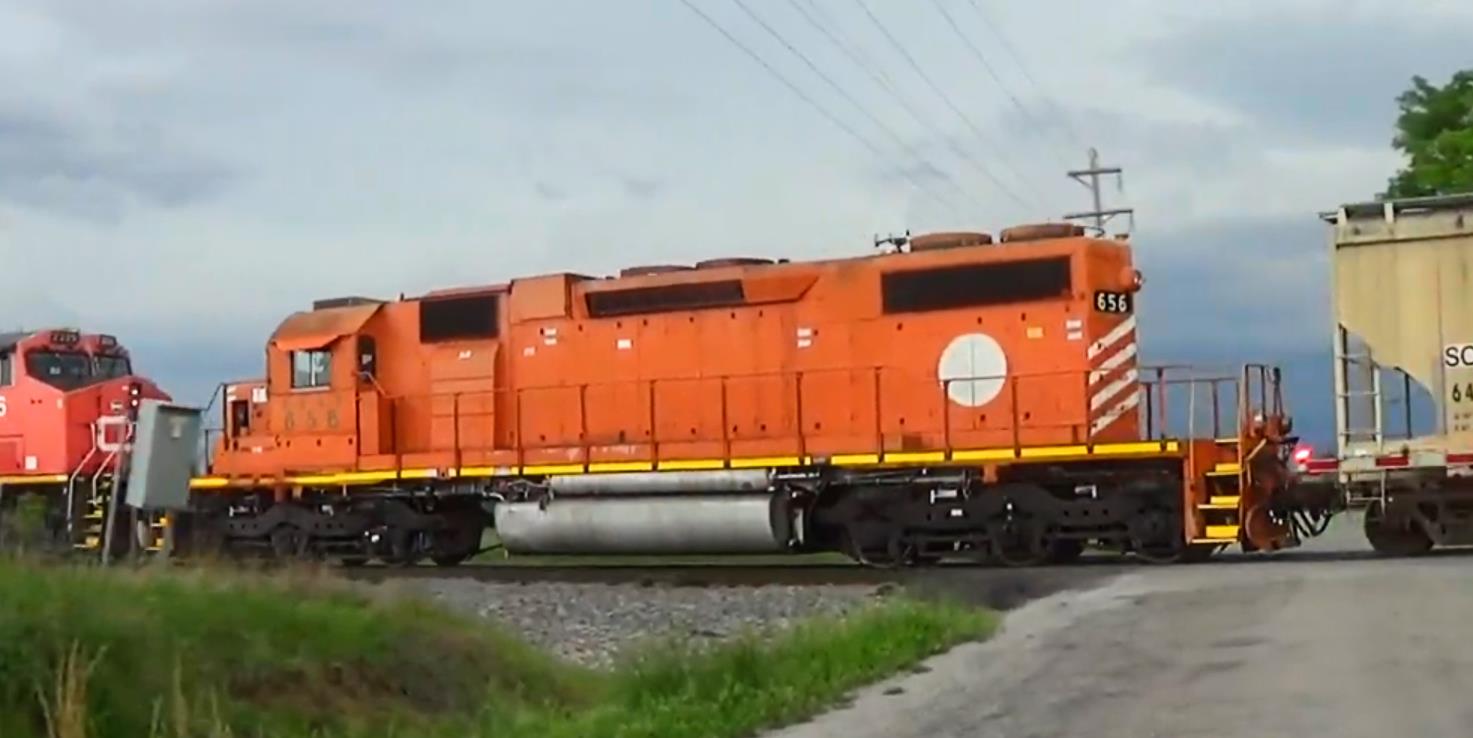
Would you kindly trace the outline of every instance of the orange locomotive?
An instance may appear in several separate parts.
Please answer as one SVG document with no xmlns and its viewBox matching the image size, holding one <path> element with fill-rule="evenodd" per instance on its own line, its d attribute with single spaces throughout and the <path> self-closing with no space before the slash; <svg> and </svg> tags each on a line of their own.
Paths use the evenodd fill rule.
<svg viewBox="0 0 1473 738">
<path fill-rule="evenodd" d="M 134 374 L 129 353 L 112 335 L 82 333 L 74 329 L 53 329 L 0 334 L 0 527 L 26 496 L 44 501 L 46 526 L 53 543 L 94 549 L 102 539 L 101 509 L 114 486 L 141 399 L 170 399 L 152 382 Z"/>
<path fill-rule="evenodd" d="M 327 301 L 285 319 L 268 342 L 266 380 L 227 385 L 223 427 L 208 476 L 194 480 L 199 526 L 230 545 L 367 560 L 460 562 L 476 552 L 489 525 L 511 553 L 717 553 L 840 550 L 866 562 L 911 563 L 957 554 L 1026 564 L 1074 558 L 1089 542 L 1163 561 L 1239 543 L 1250 549 L 1292 546 L 1304 529 L 1287 472 L 1288 427 L 1272 370 L 1260 371 L 1257 397 L 1247 390 L 1248 376 L 1181 379 L 1195 403 L 1199 390 L 1240 389 L 1229 438 L 1165 435 L 1167 373 L 1141 377 L 1133 303 L 1142 283 L 1123 240 L 1087 237 L 1077 226 L 1048 224 L 1004 230 L 997 244 L 986 234 L 950 233 L 895 240 L 893 252 L 812 263 L 728 258 L 685 267 L 634 267 L 614 279 L 555 274 L 389 302 L 355 298 Z"/>
</svg>

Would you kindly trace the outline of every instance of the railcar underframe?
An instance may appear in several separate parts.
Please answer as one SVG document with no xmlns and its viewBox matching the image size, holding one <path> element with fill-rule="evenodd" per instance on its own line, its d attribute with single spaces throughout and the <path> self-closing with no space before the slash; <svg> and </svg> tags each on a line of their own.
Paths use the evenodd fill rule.
<svg viewBox="0 0 1473 738">
<path fill-rule="evenodd" d="M 952 558 L 1009 565 L 1035 565 L 1073 562 L 1089 547 L 1163 563 L 1205 557 L 1233 541 L 1194 541 L 1187 527 L 1192 507 L 1187 459 L 1179 453 L 1108 459 L 1084 459 L 977 467 L 949 466 L 849 468 L 830 466 L 499 478 L 392 486 L 299 489 L 293 494 L 218 490 L 198 494 L 196 510 L 184 528 L 192 531 L 190 546 L 278 556 L 334 557 L 352 565 L 374 560 L 405 565 L 427 560 L 454 566 L 481 551 L 484 532 L 493 529 L 510 553 L 664 555 L 840 552 L 870 566 L 913 566 Z M 1283 519 L 1290 511 L 1273 511 L 1274 519 Z"/>
</svg>

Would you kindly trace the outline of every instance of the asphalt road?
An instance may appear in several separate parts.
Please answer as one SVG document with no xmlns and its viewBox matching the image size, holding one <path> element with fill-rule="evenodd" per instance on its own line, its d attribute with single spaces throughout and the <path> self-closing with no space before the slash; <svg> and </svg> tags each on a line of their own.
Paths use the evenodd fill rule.
<svg viewBox="0 0 1473 738">
<path fill-rule="evenodd" d="M 891 680 L 856 693 L 853 704 L 772 735 L 784 738 L 946 738 L 1080 736 L 1099 738 L 1282 736 L 1297 738 L 1473 736 L 1473 556 L 1463 552 L 1396 560 L 1374 558 L 1362 542 L 1358 517 L 1342 519 L 1311 546 L 1266 560 L 1232 560 L 1199 566 L 1113 568 L 1009 612 L 1001 632 L 987 643 L 966 645 L 927 662 L 925 671 Z"/>
</svg>

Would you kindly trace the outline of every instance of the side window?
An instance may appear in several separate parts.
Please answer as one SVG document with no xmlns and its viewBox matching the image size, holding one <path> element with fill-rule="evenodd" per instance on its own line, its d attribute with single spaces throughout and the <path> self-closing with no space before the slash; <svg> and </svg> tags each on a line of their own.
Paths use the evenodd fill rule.
<svg viewBox="0 0 1473 738">
<path fill-rule="evenodd" d="M 358 371 L 361 378 L 376 378 L 376 342 L 372 336 L 362 335 L 357 338 L 358 356 Z"/>
<path fill-rule="evenodd" d="M 230 402 L 230 412 L 231 436 L 242 435 L 248 432 L 250 428 L 250 404 L 248 400 L 235 400 Z"/>
<path fill-rule="evenodd" d="M 325 349 L 297 351 L 291 353 L 292 371 L 292 388 L 304 388 L 327 387 L 330 383 L 331 353 Z"/>
<path fill-rule="evenodd" d="M 11 386 L 13 383 L 13 353 L 7 352 L 0 355 L 0 386 Z"/>
</svg>

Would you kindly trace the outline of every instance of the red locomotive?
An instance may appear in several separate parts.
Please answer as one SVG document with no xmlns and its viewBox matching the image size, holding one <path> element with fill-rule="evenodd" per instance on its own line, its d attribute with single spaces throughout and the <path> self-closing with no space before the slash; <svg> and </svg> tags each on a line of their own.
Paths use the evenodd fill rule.
<svg viewBox="0 0 1473 738">
<path fill-rule="evenodd" d="M 1250 551 L 1294 545 L 1315 511 L 1294 500 L 1287 464 L 1293 441 L 1274 370 L 1261 367 L 1213 377 L 1137 366 L 1135 300 L 1142 283 L 1124 240 L 1090 237 L 1076 226 L 1049 224 L 1004 230 L 997 241 L 982 233 L 933 234 L 906 240 L 893 252 L 823 262 L 724 258 L 687 267 L 632 268 L 612 279 L 560 273 L 388 302 L 360 298 L 326 301 L 287 318 L 268 341 L 265 379 L 230 385 L 210 475 L 194 481 L 198 524 L 230 545 L 360 560 L 459 562 L 475 552 L 489 524 L 512 553 L 715 553 L 838 550 L 869 562 L 912 563 L 952 554 L 1025 564 L 1072 559 L 1090 544 L 1162 561 L 1210 552 L 1234 543 Z M 1179 433 L 1166 428 L 1168 398 L 1197 412 Z"/>
<path fill-rule="evenodd" d="M 0 512 L 13 512 L 24 497 L 33 497 L 45 506 L 48 532 L 53 540 L 84 547 L 97 545 L 100 540 L 100 505 L 111 491 L 140 400 L 170 398 L 152 382 L 134 374 L 128 351 L 111 335 L 82 333 L 74 329 L 53 329 L 0 334 Z"/>
</svg>

